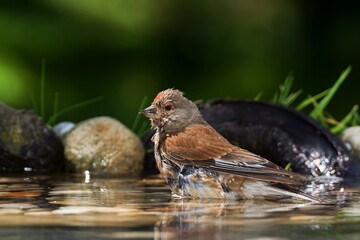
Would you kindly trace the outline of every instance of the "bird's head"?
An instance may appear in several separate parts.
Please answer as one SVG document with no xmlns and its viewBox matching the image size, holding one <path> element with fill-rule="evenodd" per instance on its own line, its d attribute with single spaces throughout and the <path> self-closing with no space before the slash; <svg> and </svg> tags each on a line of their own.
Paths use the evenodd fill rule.
<svg viewBox="0 0 360 240">
<path fill-rule="evenodd" d="M 160 127 L 164 132 L 171 133 L 177 132 L 183 129 L 187 126 L 193 123 L 201 122 L 202 118 L 201 114 L 197 106 L 191 101 L 184 97 L 182 92 L 178 90 L 174 89 L 169 89 L 159 92 L 150 106 L 139 113 L 151 119 L 151 127 L 154 128 Z"/>
</svg>

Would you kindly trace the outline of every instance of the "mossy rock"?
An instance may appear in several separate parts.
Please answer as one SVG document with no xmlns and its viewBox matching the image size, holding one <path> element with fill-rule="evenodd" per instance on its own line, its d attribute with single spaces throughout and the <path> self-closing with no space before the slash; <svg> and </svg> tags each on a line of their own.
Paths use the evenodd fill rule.
<svg viewBox="0 0 360 240">
<path fill-rule="evenodd" d="M 60 140 L 46 123 L 37 115 L 33 111 L 27 110 L 17 110 L 2 104 L 0 104 L 0 172 L 36 172 L 45 173 L 62 171 L 64 163 L 63 152 L 63 146 Z"/>
</svg>

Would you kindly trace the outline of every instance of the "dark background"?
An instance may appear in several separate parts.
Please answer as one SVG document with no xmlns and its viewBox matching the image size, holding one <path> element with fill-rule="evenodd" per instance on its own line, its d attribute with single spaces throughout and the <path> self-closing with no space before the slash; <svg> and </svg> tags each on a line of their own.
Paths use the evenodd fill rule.
<svg viewBox="0 0 360 240">
<path fill-rule="evenodd" d="M 327 110 L 340 119 L 359 101 L 360 53 L 360 8 L 346 1 L 294 1 L 284 0 L 206 1 L 180 0 L 176 1 L 158 0 L 75 0 L 2 1 L 0 3 L 0 101 L 17 108 L 32 108 L 31 93 L 40 103 L 40 77 L 42 56 L 46 58 L 46 118 L 50 117 L 54 102 L 54 93 L 59 92 L 59 109 L 99 96 L 104 96 L 103 101 L 70 112 L 60 117 L 59 121 L 68 120 L 77 122 L 93 116 L 106 115 L 115 117 L 129 126 L 133 123 L 144 96 L 148 96 L 148 104 L 158 91 L 171 87 L 175 87 L 185 92 L 190 99 L 237 98 L 253 98 L 260 92 L 264 93 L 262 99 L 269 100 L 289 73 L 293 72 L 295 79 L 294 89 L 303 88 L 306 94 L 315 94 L 331 86 L 345 67 L 352 64 L 352 71 Z"/>
</svg>

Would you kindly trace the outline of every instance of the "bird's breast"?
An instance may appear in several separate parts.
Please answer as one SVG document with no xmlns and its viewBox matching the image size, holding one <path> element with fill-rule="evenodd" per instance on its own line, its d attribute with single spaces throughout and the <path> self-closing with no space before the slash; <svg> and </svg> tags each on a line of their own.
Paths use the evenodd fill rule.
<svg viewBox="0 0 360 240">
<path fill-rule="evenodd" d="M 223 181 L 224 176 L 219 174 L 189 165 L 179 166 L 165 159 L 161 159 L 159 166 L 160 166 L 159 170 L 162 176 L 172 190 L 172 194 L 183 197 L 198 198 L 223 199 L 224 198 L 237 198 L 237 193 L 232 192 L 231 189 L 226 186 Z"/>
<path fill-rule="evenodd" d="M 216 199 L 227 198 L 236 198 L 235 194 L 228 188 L 224 182 L 226 177 L 223 175 L 216 172 L 196 167 L 192 165 L 179 165 L 179 163 L 175 163 L 163 156 L 161 152 L 161 147 L 162 141 L 159 129 L 153 136 L 154 146 L 154 152 L 157 166 L 163 178 L 170 187 L 173 194 L 183 197 L 198 198 L 212 198 Z"/>
</svg>

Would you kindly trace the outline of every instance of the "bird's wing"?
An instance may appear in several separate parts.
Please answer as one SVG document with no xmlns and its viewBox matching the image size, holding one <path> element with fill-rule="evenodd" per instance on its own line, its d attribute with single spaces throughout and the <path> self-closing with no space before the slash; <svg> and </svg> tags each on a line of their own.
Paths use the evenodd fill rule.
<svg viewBox="0 0 360 240">
<path fill-rule="evenodd" d="M 163 140 L 160 145 L 161 151 L 165 158 L 174 161 L 208 160 L 210 159 L 219 158 L 233 151 L 234 146 L 230 143 L 209 125 L 204 123 L 200 123 L 198 124 L 193 124 L 187 127 L 182 131 L 178 133 L 170 135 Z"/>
<path fill-rule="evenodd" d="M 229 142 L 208 124 L 203 123 L 192 124 L 183 131 L 179 133 L 171 135 L 165 138 L 161 145 L 160 149 L 163 157 L 174 162 L 184 164 L 188 164 L 210 170 L 242 176 L 253 179 L 290 184 L 299 184 L 299 180 L 304 178 L 300 175 L 292 172 L 286 171 L 269 161 L 257 155 L 233 145 Z"/>
<path fill-rule="evenodd" d="M 198 159 L 191 162 L 195 166 L 214 171 L 237 175 L 257 180 L 261 180 L 271 182 L 283 183 L 293 185 L 299 185 L 304 178 L 303 176 L 283 169 L 279 167 L 271 162 L 257 155 L 251 153 L 241 148 L 238 148 L 231 152 L 227 154 L 220 158 L 199 161 Z"/>
</svg>

